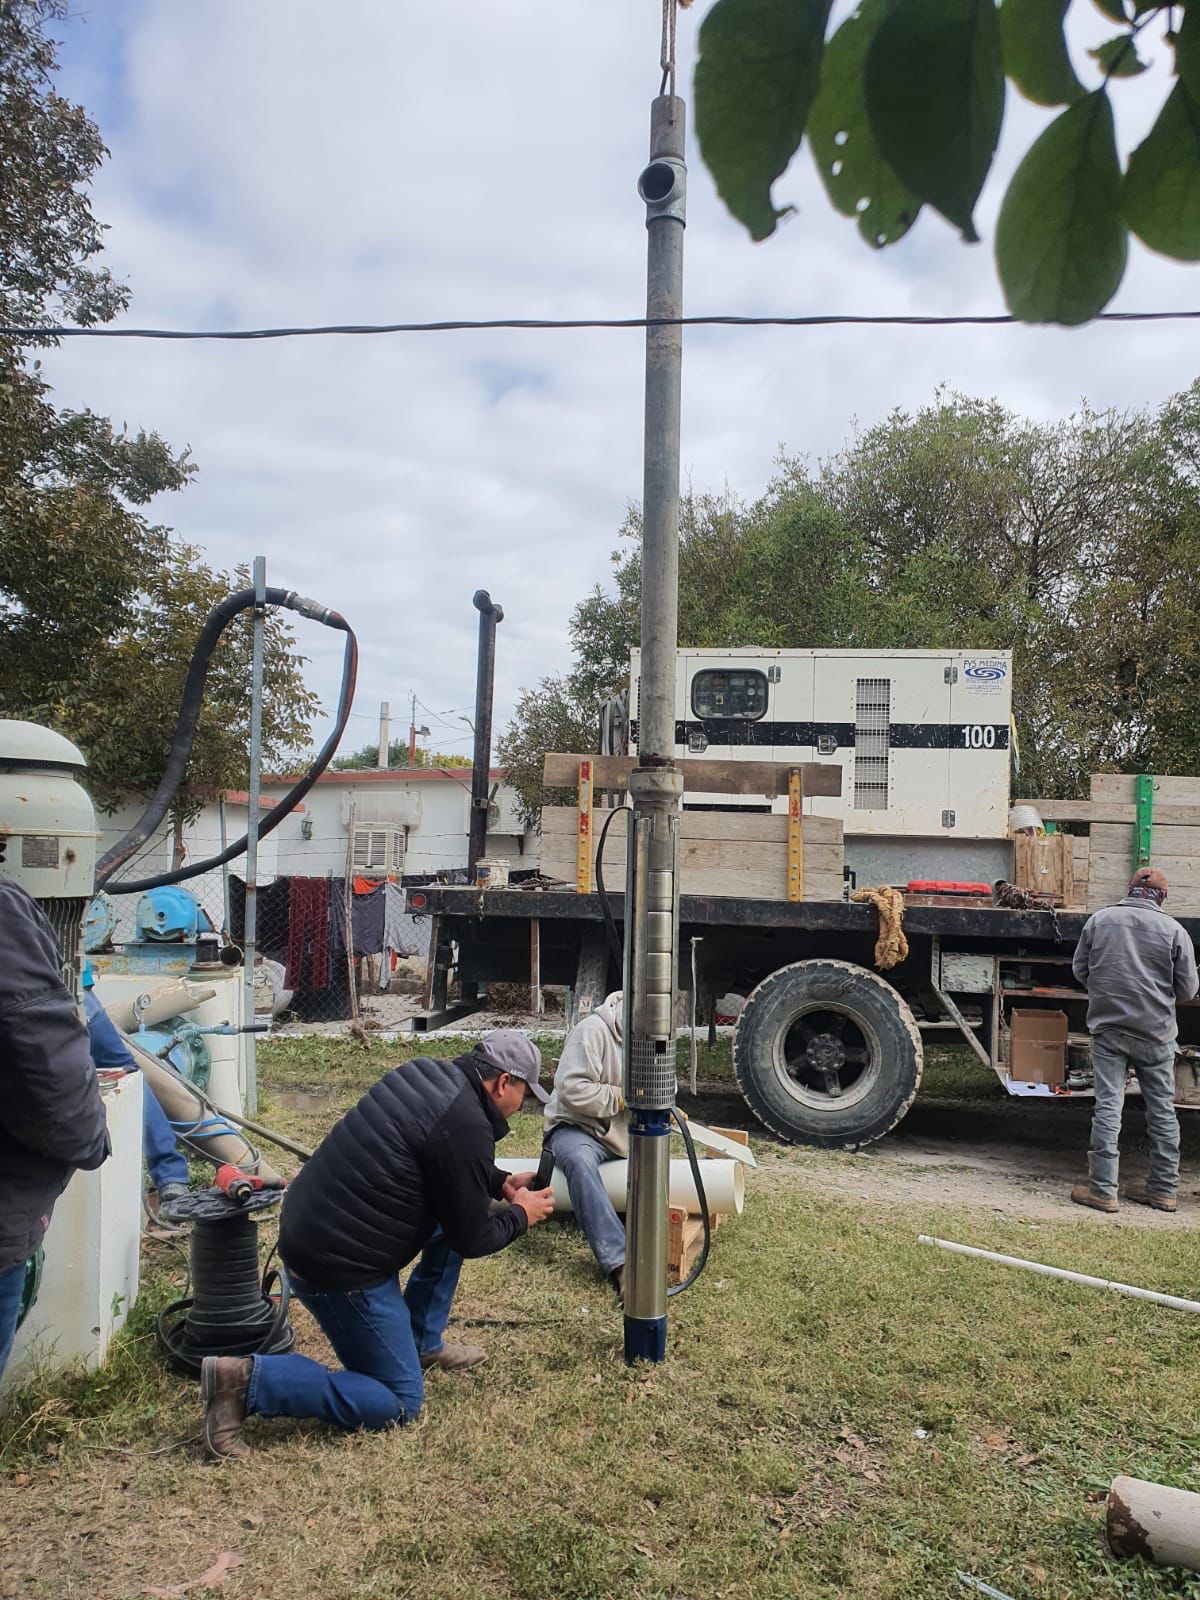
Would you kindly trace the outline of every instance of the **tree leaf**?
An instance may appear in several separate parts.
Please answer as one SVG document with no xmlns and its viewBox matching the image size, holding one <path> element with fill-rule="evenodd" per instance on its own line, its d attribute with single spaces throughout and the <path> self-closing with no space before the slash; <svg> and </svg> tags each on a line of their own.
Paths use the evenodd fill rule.
<svg viewBox="0 0 1200 1600">
<path fill-rule="evenodd" d="M 1062 21 L 1072 0 L 1002 0 L 999 16 L 1005 70 L 1023 94 L 1036 103 L 1049 106 L 1069 104 L 1085 92 L 1069 60 Z"/>
<path fill-rule="evenodd" d="M 1194 12 L 1185 13 L 1181 27 L 1171 38 L 1175 53 L 1176 70 L 1180 80 L 1186 87 L 1194 101 L 1200 104 L 1200 22 Z"/>
<path fill-rule="evenodd" d="M 1111 20 L 1120 23 L 1128 22 L 1128 18 L 1121 0 L 1094 0 L 1097 9 Z"/>
<path fill-rule="evenodd" d="M 1148 136 L 1131 156 L 1122 191 L 1122 211 L 1130 227 L 1144 243 L 1178 260 L 1200 260 L 1200 110 L 1183 82 L 1176 83 Z"/>
<path fill-rule="evenodd" d="M 885 160 L 907 186 L 959 228 L 967 242 L 977 241 L 972 213 L 995 152 L 1003 113 L 1005 84 L 995 0 L 901 0 L 880 26 L 870 46 L 866 62 L 866 99 L 871 126 Z"/>
<path fill-rule="evenodd" d="M 1147 64 L 1138 57 L 1133 37 L 1130 33 L 1124 33 L 1109 40 L 1088 52 L 1098 63 L 1107 77 L 1126 78 L 1136 76 L 1147 70 Z"/>
<path fill-rule="evenodd" d="M 825 32 L 831 0 L 718 0 L 700 28 L 700 54 L 695 73 L 696 126 L 702 155 L 730 212 L 759 240 L 769 237 L 783 212 L 774 208 L 770 187 L 787 166 L 802 140 L 808 113 L 818 87 Z"/>
<path fill-rule="evenodd" d="M 843 23 L 826 45 L 819 90 L 808 119 L 808 134 L 813 156 L 833 205 L 846 216 L 857 216 L 859 233 L 875 248 L 897 241 L 910 229 L 920 209 L 920 202 L 900 180 L 883 159 L 868 119 L 863 76 L 864 61 L 876 30 L 896 4 L 896 0 L 863 0 L 863 4 Z"/>
<path fill-rule="evenodd" d="M 1024 321 L 1074 325 L 1087 321 L 1105 306 L 1121 282 L 1127 257 L 1128 235 L 1120 210 L 1121 180 L 1111 108 L 1106 90 L 1101 88 L 1068 108 L 1035 141 L 1015 173 L 1001 207 L 996 236 L 997 265 L 1010 311 Z"/>
</svg>

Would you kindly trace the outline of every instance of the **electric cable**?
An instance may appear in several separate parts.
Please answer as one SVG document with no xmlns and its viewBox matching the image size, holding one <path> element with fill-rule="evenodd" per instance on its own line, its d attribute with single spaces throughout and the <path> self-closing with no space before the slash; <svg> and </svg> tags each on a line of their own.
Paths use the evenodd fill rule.
<svg viewBox="0 0 1200 1600">
<path fill-rule="evenodd" d="M 231 861 L 247 850 L 248 834 L 212 857 L 148 878 L 112 882 L 112 876 L 148 839 L 163 819 L 185 773 L 197 728 L 208 670 L 219 639 L 236 615 L 256 605 L 254 588 L 231 593 L 210 611 L 192 655 L 166 765 L 154 795 L 134 827 L 105 853 L 96 866 L 95 890 L 107 887 L 111 894 L 141 893 L 156 887 L 182 882 Z M 358 667 L 357 639 L 342 614 L 283 588 L 266 587 L 266 604 L 284 607 L 346 634 L 342 680 L 333 728 L 305 774 L 285 794 L 258 829 L 260 839 L 277 827 L 314 785 L 331 760 L 345 731 L 353 699 Z"/>
<path fill-rule="evenodd" d="M 1057 330 L 1057 324 L 1029 324 L 1010 314 L 837 314 L 771 315 L 706 314 L 669 318 L 534 318 L 444 319 L 439 321 L 267 327 L 248 329 L 184 329 L 47 326 L 43 327 L 0 327 L 0 337 L 22 341 L 74 338 L 242 342 L 324 336 L 372 336 L 419 333 L 500 331 L 638 330 L 663 327 L 772 327 L 791 328 L 853 326 L 931 327 L 990 326 L 1048 327 Z M 1200 320 L 1200 310 L 1101 312 L 1092 321 L 1103 323 L 1144 323 Z"/>
<path fill-rule="evenodd" d="M 623 946 L 612 911 L 603 876 L 603 860 L 605 843 L 608 831 L 615 817 L 623 812 L 633 816 L 632 808 L 626 804 L 612 809 L 601 831 L 598 843 L 595 866 L 597 891 L 608 936 L 610 951 L 619 971 L 623 965 Z M 627 852 L 630 847 L 627 840 Z"/>
<path fill-rule="evenodd" d="M 703 1243 L 701 1252 L 688 1275 L 679 1284 L 667 1287 L 668 1298 L 681 1294 L 692 1286 L 705 1268 L 710 1250 L 712 1229 L 702 1177 L 691 1134 L 686 1121 L 673 1105 L 669 1110 L 683 1139 L 696 1191 L 703 1224 Z"/>
</svg>

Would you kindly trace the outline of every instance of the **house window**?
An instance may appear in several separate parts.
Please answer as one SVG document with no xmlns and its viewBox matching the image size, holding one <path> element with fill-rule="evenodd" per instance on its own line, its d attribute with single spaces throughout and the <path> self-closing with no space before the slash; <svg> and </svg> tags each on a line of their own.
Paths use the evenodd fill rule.
<svg viewBox="0 0 1200 1600">
<path fill-rule="evenodd" d="M 403 875 L 406 831 L 402 828 L 359 826 L 354 829 L 352 852 L 352 863 L 355 871 L 370 875 Z"/>
<path fill-rule="evenodd" d="M 891 709 L 891 683 L 888 679 L 866 678 L 856 680 L 855 723 L 854 805 L 855 810 L 887 810 L 889 801 L 889 768 Z"/>
<path fill-rule="evenodd" d="M 691 697 L 693 714 L 701 719 L 719 719 L 757 720 L 763 717 L 767 709 L 767 676 L 759 670 L 718 670 L 698 671 L 692 679 Z"/>
</svg>

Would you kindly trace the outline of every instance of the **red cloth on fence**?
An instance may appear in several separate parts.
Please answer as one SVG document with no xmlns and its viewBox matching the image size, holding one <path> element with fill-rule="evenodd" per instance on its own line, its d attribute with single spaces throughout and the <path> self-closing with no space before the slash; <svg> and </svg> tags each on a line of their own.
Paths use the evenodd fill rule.
<svg viewBox="0 0 1200 1600">
<path fill-rule="evenodd" d="M 311 941 L 311 988 L 324 989 L 329 981 L 328 949 L 330 902 L 330 879 L 291 877 L 289 891 L 289 914 L 286 971 L 286 982 L 292 989 L 300 986 L 306 940 Z"/>
</svg>

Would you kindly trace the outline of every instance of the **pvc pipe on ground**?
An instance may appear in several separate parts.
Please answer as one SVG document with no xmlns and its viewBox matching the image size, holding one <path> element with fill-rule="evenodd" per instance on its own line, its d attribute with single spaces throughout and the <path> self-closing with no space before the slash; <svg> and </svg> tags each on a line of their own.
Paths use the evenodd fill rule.
<svg viewBox="0 0 1200 1600">
<path fill-rule="evenodd" d="M 1194 1313 L 1200 1312 L 1200 1302 L 1071 1271 L 926 1235 L 919 1235 L 918 1242 L 956 1253 L 985 1260 L 1090 1287 L 1107 1289 L 1123 1295 Z"/>
<path fill-rule="evenodd" d="M 722 1215 L 741 1214 L 744 1206 L 744 1167 L 733 1159 L 701 1159 L 699 1165 L 709 1213 Z M 685 1158 L 670 1161 L 669 1204 L 698 1216 L 701 1210 L 689 1163 Z M 599 1171 L 609 1197 L 618 1213 L 626 1210 L 628 1161 L 614 1160 L 602 1164 Z M 552 1182 L 555 1212 L 573 1211 L 564 1173 L 556 1166 Z M 536 1160 L 520 1157 L 497 1158 L 496 1166 L 508 1173 L 526 1172 L 536 1165 Z"/>
<path fill-rule="evenodd" d="M 1112 1481 L 1107 1503 L 1106 1533 L 1111 1548 L 1117 1556 L 1142 1556 L 1156 1564 L 1200 1571 L 1200 1494 L 1127 1477 L 1118 1477 Z"/>
</svg>

